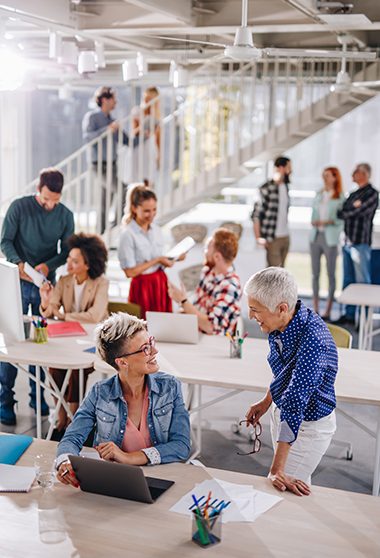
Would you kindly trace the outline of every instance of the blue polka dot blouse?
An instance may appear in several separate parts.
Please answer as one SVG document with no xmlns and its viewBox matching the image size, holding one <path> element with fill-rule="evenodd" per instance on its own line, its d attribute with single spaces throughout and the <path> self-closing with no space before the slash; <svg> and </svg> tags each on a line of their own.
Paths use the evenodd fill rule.
<svg viewBox="0 0 380 558">
<path fill-rule="evenodd" d="M 295 316 L 283 332 L 276 331 L 269 334 L 270 351 L 268 358 L 274 377 L 270 389 L 273 401 L 280 410 L 281 426 L 278 440 L 291 443 L 295 441 L 302 421 L 316 421 L 330 414 L 336 406 L 334 384 L 338 368 L 338 356 L 335 343 L 326 325 L 320 317 L 298 300 Z"/>
</svg>

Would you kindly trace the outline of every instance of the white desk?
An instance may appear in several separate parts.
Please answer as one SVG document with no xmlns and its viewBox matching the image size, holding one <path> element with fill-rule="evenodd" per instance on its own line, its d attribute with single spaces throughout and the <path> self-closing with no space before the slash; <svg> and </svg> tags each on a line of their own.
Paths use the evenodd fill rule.
<svg viewBox="0 0 380 558">
<path fill-rule="evenodd" d="M 197 444 L 199 453 L 201 445 L 201 412 L 205 408 L 243 391 L 265 392 L 271 382 L 272 374 L 266 359 L 269 351 L 268 341 L 259 339 L 246 339 L 243 348 L 243 359 L 229 359 L 229 340 L 220 336 L 203 336 L 198 346 L 163 343 L 159 344 L 161 369 L 177 376 L 182 381 L 194 386 L 198 400 L 196 406 L 191 408 L 191 412 L 197 414 Z M 336 382 L 337 403 L 344 402 L 362 405 L 374 405 L 378 407 L 377 429 L 373 431 L 340 410 L 352 422 L 374 438 L 376 443 L 373 482 L 373 494 L 378 495 L 380 486 L 380 352 L 362 351 L 350 349 L 338 349 L 339 359 L 339 370 Z M 219 397 L 202 405 L 202 386 L 211 386 L 225 388 L 228 392 Z M 242 409 L 243 416 L 247 409 Z M 95 367 L 98 368 L 99 364 L 95 362 Z"/>
<path fill-rule="evenodd" d="M 380 306 L 380 285 L 374 285 L 357 283 L 348 285 L 337 299 L 340 304 L 360 306 L 359 339 L 358 344 L 358 348 L 362 350 L 372 350 L 372 340 L 374 336 L 380 333 L 380 329 L 373 331 L 373 312 L 375 308 Z"/>
<path fill-rule="evenodd" d="M 201 432 L 202 410 L 244 391 L 265 392 L 273 378 L 267 359 L 269 348 L 267 340 L 247 338 L 243 345 L 243 359 L 229 359 L 229 341 L 225 337 L 203 335 L 198 345 L 190 345 L 171 343 L 158 343 L 160 370 L 171 373 L 190 386 L 187 404 L 191 414 L 196 416 L 196 449 L 191 457 L 196 457 L 201 451 Z M 380 353 L 373 351 L 362 351 L 351 349 L 338 349 L 339 359 L 339 370 L 335 386 L 339 412 L 375 439 L 375 452 L 373 484 L 373 495 L 379 495 L 380 485 Z M 376 432 L 372 430 L 343 411 L 339 406 L 340 401 L 360 405 L 373 405 L 378 407 L 378 414 Z M 227 389 L 226 393 L 210 401 L 202 404 L 202 385 Z M 95 359 L 95 369 L 104 374 L 114 374 L 115 370 L 99 359 Z M 242 409 L 242 417 L 247 410 Z M 194 398 L 198 399 L 194 405 Z"/>
<path fill-rule="evenodd" d="M 174 485 L 155 503 L 151 505 L 86 493 L 60 484 L 54 487 L 52 494 L 56 507 L 48 511 L 51 521 L 58 517 L 64 540 L 55 544 L 44 544 L 39 537 L 45 520 L 43 490 L 36 486 L 28 494 L 0 494 L 0 516 L 2 520 L 2 534 L 0 540 L 0 555 L 5 558 L 66 558 L 70 557 L 99 558 L 110 556 L 117 558 L 200 558 L 205 556 L 221 558 L 247 558 L 254 556 L 265 558 L 302 558 L 306 556 L 330 558 L 374 558 L 380 555 L 380 501 L 370 496 L 314 486 L 311 496 L 300 498 L 290 493 L 283 494 L 284 500 L 252 523 L 231 523 L 222 525 L 222 542 L 213 548 L 201 549 L 190 541 L 191 523 L 189 518 L 169 511 L 170 507 L 197 483 L 207 478 L 214 477 L 242 484 L 253 485 L 256 489 L 279 495 L 265 478 L 180 464 L 170 464 L 143 469 L 146 474 L 176 481 Z M 20 460 L 18 465 L 30 465 L 38 453 L 50 453 L 54 458 L 56 443 L 38 440 L 34 442 Z"/>
<path fill-rule="evenodd" d="M 36 404 L 37 426 L 37 437 L 41 438 L 42 433 L 41 418 L 41 404 L 40 389 L 41 385 L 55 397 L 58 401 L 55 411 L 55 417 L 61 404 L 71 418 L 72 414 L 64 398 L 65 393 L 72 369 L 80 369 L 80 393 L 83 397 L 83 369 L 93 367 L 95 355 L 84 351 L 92 344 L 79 344 L 76 337 L 57 337 L 49 339 L 46 344 L 38 344 L 29 339 L 25 341 L 14 343 L 10 345 L 0 347 L 0 362 L 7 362 L 17 367 L 36 382 Z M 60 391 L 48 371 L 49 367 L 68 370 Z M 89 335 L 85 336 L 80 336 L 79 339 L 85 341 L 91 341 L 95 325 L 87 325 L 83 325 Z M 29 374 L 28 365 L 36 365 L 36 377 Z M 40 376 L 40 366 L 44 369 L 48 382 L 42 382 Z M 48 439 L 51 436 L 54 426 L 54 419 L 48 432 Z"/>
</svg>

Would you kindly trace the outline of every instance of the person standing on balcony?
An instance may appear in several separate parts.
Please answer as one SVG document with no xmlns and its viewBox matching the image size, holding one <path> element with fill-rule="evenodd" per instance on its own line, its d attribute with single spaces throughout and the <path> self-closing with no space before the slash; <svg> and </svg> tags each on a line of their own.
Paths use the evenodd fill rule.
<svg viewBox="0 0 380 558">
<path fill-rule="evenodd" d="M 292 171 L 291 162 L 289 158 L 281 156 L 276 159 L 274 163 L 275 171 L 272 179 L 267 182 L 260 187 L 260 201 L 255 204 L 251 217 L 253 221 L 254 232 L 257 244 L 266 249 L 267 259 L 267 265 L 284 267 L 286 258 L 289 250 L 289 237 L 288 218 L 289 198 L 288 185 L 290 181 L 290 176 Z"/>
<path fill-rule="evenodd" d="M 97 89 L 95 93 L 95 100 L 97 108 L 86 113 L 83 119 L 82 124 L 83 139 L 86 143 L 93 140 L 108 130 L 112 131 L 112 160 L 108 163 L 112 165 L 111 200 L 111 206 L 117 189 L 117 164 L 116 166 L 119 123 L 111 116 L 111 112 L 115 109 L 117 103 L 115 91 L 110 87 L 103 86 Z M 91 163 L 96 176 L 98 172 L 98 166 L 101 165 L 102 184 L 101 189 L 101 198 L 100 233 L 102 234 L 106 227 L 106 187 L 107 165 L 107 138 L 104 138 L 101 143 L 96 143 L 92 146 L 91 153 Z M 123 133 L 123 143 L 128 145 L 128 139 L 127 135 Z"/>
<path fill-rule="evenodd" d="M 30 307 L 33 315 L 39 315 L 40 297 L 39 290 L 24 270 L 24 264 L 27 262 L 46 277 L 51 283 L 55 284 L 55 272 L 57 268 L 65 263 L 68 253 L 67 239 L 74 233 L 74 220 L 73 213 L 64 205 L 60 203 L 64 179 L 63 175 L 59 170 L 52 168 L 42 169 L 40 174 L 37 194 L 21 197 L 12 202 L 4 218 L 1 236 L 1 249 L 8 261 L 18 265 L 21 283 L 21 289 L 23 313 L 27 315 Z M 16 425 L 16 416 L 13 408 L 16 402 L 13 389 L 17 374 L 17 368 L 8 363 L 0 363 L 0 420 L 3 425 Z M 36 410 L 36 383 L 30 378 L 30 385 L 31 389 L 29 406 Z M 42 415 L 47 415 L 50 411 L 41 391 L 41 407 Z M 31 374 L 35 376 L 35 366 L 29 368 Z M 42 372 L 41 379 L 45 377 Z"/>
<path fill-rule="evenodd" d="M 342 207 L 344 199 L 341 174 L 339 170 L 335 167 L 326 167 L 322 174 L 324 185 L 323 189 L 316 194 L 312 208 L 312 229 L 310 235 L 310 246 L 312 271 L 313 305 L 315 313 L 319 313 L 319 284 L 321 255 L 325 255 L 328 278 L 328 295 L 326 308 L 322 319 L 329 320 L 334 298 L 336 280 L 335 276 L 339 237 L 343 229 L 343 221 L 337 217 L 337 211 Z"/>
<path fill-rule="evenodd" d="M 368 163 L 361 163 L 356 166 L 352 176 L 354 182 L 358 185 L 358 189 L 349 195 L 342 207 L 338 212 L 338 217 L 344 220 L 345 242 L 343 249 L 343 289 L 352 283 L 371 283 L 371 248 L 373 221 L 379 201 L 379 192 L 370 184 L 371 168 Z M 351 305 L 346 305 L 345 314 L 333 323 L 341 325 L 354 324 L 356 307 Z"/>
<path fill-rule="evenodd" d="M 201 331 L 207 334 L 225 334 L 236 335 L 238 321 L 241 314 L 240 298 L 242 294 L 240 280 L 233 266 L 238 250 L 238 239 L 235 233 L 225 228 L 218 228 L 206 242 L 205 257 L 205 266 L 202 270 L 200 280 L 195 293 L 194 303 L 189 302 L 185 287 L 179 288 L 169 283 L 169 294 L 174 301 L 181 305 L 184 313 L 197 315 L 198 321 L 198 326 Z M 244 334 L 240 330 L 240 335 Z"/>
<path fill-rule="evenodd" d="M 156 184 L 160 158 L 160 111 L 159 90 L 155 87 L 149 87 L 144 92 L 142 105 L 134 107 L 131 112 L 132 122 L 133 146 L 133 154 L 130 179 L 126 182 L 143 182 L 151 188 Z M 139 156 L 142 149 L 142 157 Z M 141 122 L 141 115 L 144 117 Z"/>
<path fill-rule="evenodd" d="M 121 233 L 118 250 L 120 265 L 127 277 L 132 279 L 129 294 L 129 301 L 139 305 L 141 309 L 141 317 L 145 319 L 146 311 L 152 311 L 171 312 L 173 307 L 168 292 L 168 280 L 163 268 L 174 266 L 174 261 L 164 256 L 163 252 L 164 244 L 160 227 L 153 222 L 157 212 L 157 198 L 155 193 L 143 184 L 130 185 L 127 196 L 123 220 L 124 227 Z"/>
</svg>

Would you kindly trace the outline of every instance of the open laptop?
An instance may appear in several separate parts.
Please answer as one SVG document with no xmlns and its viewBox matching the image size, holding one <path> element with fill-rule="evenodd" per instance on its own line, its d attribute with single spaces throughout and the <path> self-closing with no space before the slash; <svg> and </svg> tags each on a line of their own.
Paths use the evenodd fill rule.
<svg viewBox="0 0 380 558">
<path fill-rule="evenodd" d="M 146 318 L 148 326 L 148 330 L 151 335 L 155 337 L 157 341 L 162 342 L 182 343 L 195 344 L 199 342 L 200 334 L 198 330 L 198 323 L 197 316 L 192 314 L 158 312 L 146 311 Z"/>
<path fill-rule="evenodd" d="M 149 477 L 145 477 L 141 467 L 78 456 L 70 455 L 69 458 L 80 485 L 81 490 L 88 492 L 109 496 L 127 499 L 147 503 L 152 503 L 175 483 L 171 481 Z"/>
</svg>

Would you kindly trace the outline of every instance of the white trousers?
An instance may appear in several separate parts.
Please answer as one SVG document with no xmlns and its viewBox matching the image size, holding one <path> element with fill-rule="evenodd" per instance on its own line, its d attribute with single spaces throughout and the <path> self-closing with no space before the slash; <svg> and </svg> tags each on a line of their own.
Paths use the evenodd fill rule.
<svg viewBox="0 0 380 558">
<path fill-rule="evenodd" d="M 285 473 L 290 476 L 303 481 L 310 485 L 311 483 L 311 476 L 317 467 L 328 448 L 332 438 L 336 430 L 336 421 L 335 410 L 329 415 L 316 421 L 302 421 L 296 441 L 292 444 L 289 452 L 285 468 Z M 280 409 L 273 404 L 271 405 L 271 419 L 270 424 L 273 448 L 276 450 L 280 427 Z"/>
</svg>

